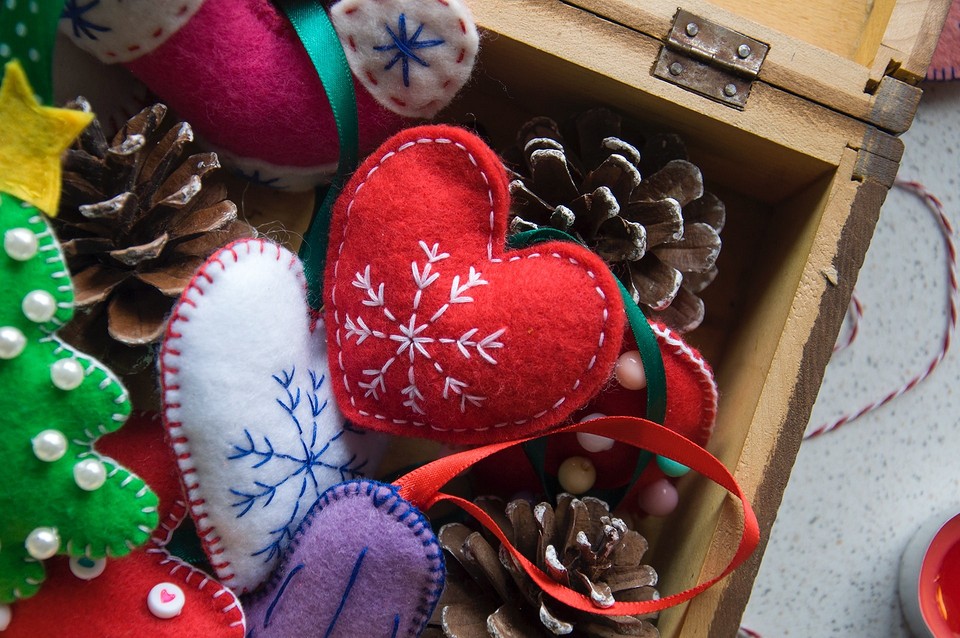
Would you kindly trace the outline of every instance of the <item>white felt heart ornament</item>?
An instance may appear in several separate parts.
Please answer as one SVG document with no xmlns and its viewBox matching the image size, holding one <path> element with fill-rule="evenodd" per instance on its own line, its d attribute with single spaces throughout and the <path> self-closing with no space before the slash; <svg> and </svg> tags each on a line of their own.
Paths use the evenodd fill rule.
<svg viewBox="0 0 960 638">
<path fill-rule="evenodd" d="M 174 309 L 161 354 L 164 417 L 199 534 L 219 580 L 239 592 L 250 591 L 267 579 L 310 506 L 327 488 L 342 481 L 358 478 L 375 470 L 386 442 L 383 437 L 355 429 L 345 421 L 332 398 L 323 323 L 307 306 L 305 281 L 300 260 L 287 250 L 267 240 L 239 240 L 215 253 L 196 274 Z"/>
</svg>

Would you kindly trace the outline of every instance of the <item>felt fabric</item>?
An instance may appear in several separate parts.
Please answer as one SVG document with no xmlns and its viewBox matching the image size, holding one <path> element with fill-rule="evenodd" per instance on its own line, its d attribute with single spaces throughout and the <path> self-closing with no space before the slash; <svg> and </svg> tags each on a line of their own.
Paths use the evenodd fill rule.
<svg viewBox="0 0 960 638">
<path fill-rule="evenodd" d="M 142 478 L 157 496 L 159 503 L 158 509 L 159 525 L 154 531 L 153 539 L 164 545 L 186 513 L 186 506 L 175 455 L 171 447 L 167 444 L 165 431 L 160 413 L 154 412 L 134 411 L 123 427 L 96 440 L 95 449 L 101 454 L 128 468 Z"/>
<path fill-rule="evenodd" d="M 667 384 L 667 407 L 664 425 L 701 446 L 706 446 L 716 421 L 718 394 L 711 368 L 698 351 L 687 344 L 680 335 L 660 323 L 651 323 L 662 354 Z M 597 471 L 596 489 L 608 489 L 624 486 L 631 478 L 639 452 L 635 447 L 615 442 L 610 449 L 599 452 L 589 452 L 580 445 L 575 434 L 563 433 L 549 437 L 544 467 L 549 475 L 556 476 L 560 463 L 574 455 L 590 459 Z M 520 490 L 541 491 L 538 479 L 521 449 L 517 447 L 506 450 L 479 463 L 473 470 L 473 479 L 485 492 L 509 497 Z M 613 381 L 591 402 L 572 415 L 575 422 L 597 413 L 609 416 L 644 416 L 646 408 L 645 390 L 629 390 Z M 652 462 L 642 473 L 634 487 L 634 491 L 665 476 Z M 624 339 L 622 352 L 637 349 L 631 334 Z M 635 506 L 635 499 L 625 499 L 626 506 Z"/>
<path fill-rule="evenodd" d="M 266 589 L 246 602 L 250 638 L 303 638 L 322 636 L 329 638 L 378 637 L 417 637 L 434 611 L 444 584 L 445 570 L 442 551 L 428 521 L 414 506 L 399 496 L 397 487 L 371 481 L 349 481 L 330 488 L 311 509 L 284 558 L 283 565 Z"/>
<path fill-rule="evenodd" d="M 402 115 L 410 117 L 431 117 L 448 104 L 470 76 L 478 49 L 479 38 L 469 9 L 459 0 L 446 0 L 442 2 L 418 0 L 342 0 L 331 7 L 330 14 L 352 71 L 364 86 L 381 104 Z"/>
<path fill-rule="evenodd" d="M 124 2 L 120 0 L 104 0 L 93 2 L 67 2 L 61 15 L 60 30 L 89 52 L 105 63 L 129 62 L 153 51 L 162 45 L 194 16 L 206 0 L 168 0 L 161 2 Z"/>
<path fill-rule="evenodd" d="M 92 119 L 93 114 L 67 109 L 43 107 L 38 103 L 19 62 L 10 62 L 5 65 L 5 71 L 0 89 L 0 193 L 8 193 L 30 203 L 51 216 L 57 215 L 61 184 L 61 170 L 60 155 Z"/>
<path fill-rule="evenodd" d="M 83 580 L 73 575 L 66 558 L 58 557 L 49 561 L 48 581 L 39 596 L 13 604 L 11 625 L 3 633 L 4 638 L 36 638 L 68 635 L 72 638 L 93 638 L 139 636 L 154 638 L 192 638 L 200 636 L 242 638 L 245 633 L 244 614 L 235 594 L 200 571 L 173 557 L 156 545 L 149 546 L 119 560 L 108 560 L 104 572 L 93 580 Z M 146 600 L 149 591 L 159 583 L 172 583 L 184 591 L 186 602 L 180 615 L 169 619 L 158 618 L 149 611 Z"/>
<path fill-rule="evenodd" d="M 310 505 L 331 485 L 375 471 L 385 442 L 382 437 L 360 431 L 345 422 L 333 400 L 322 322 L 310 314 L 301 262 L 284 248 L 265 240 L 240 240 L 218 251 L 201 267 L 175 307 L 160 356 L 165 421 L 187 492 L 190 510 L 211 562 L 220 580 L 238 592 L 250 591 L 266 580 Z"/>
<path fill-rule="evenodd" d="M 253 179 L 279 188 L 309 187 L 329 178 L 338 158 L 338 137 L 329 103 L 317 73 L 291 25 L 281 16 L 269 0 L 206 0 L 193 16 L 158 47 L 126 63 L 127 67 L 191 125 L 203 139 L 235 156 L 263 163 L 246 174 Z M 403 124 L 402 118 L 377 103 L 359 82 L 355 82 L 359 117 L 361 152 L 367 153 Z M 165 13 L 167 7 L 178 3 L 149 2 L 127 3 L 121 5 L 125 10 Z M 92 41 L 85 36 L 73 39 L 81 47 L 91 51 Z M 287 166 L 293 169 L 290 181 L 285 176 Z"/>
<path fill-rule="evenodd" d="M 39 527 L 56 527 L 61 539 L 59 553 L 75 556 L 123 556 L 146 541 L 158 521 L 157 498 L 139 477 L 105 459 L 106 481 L 100 488 L 86 492 L 75 483 L 73 470 L 78 461 L 98 457 L 92 446 L 100 436 L 121 427 L 131 410 L 128 395 L 115 376 L 103 365 L 64 344 L 52 333 L 73 316 L 73 292 L 60 248 L 38 209 L 8 194 L 0 192 L 0 238 L 13 229 L 26 229 L 37 239 L 37 252 L 25 261 L 14 260 L 6 250 L 0 250 L 0 327 L 15 328 L 23 334 L 26 344 L 19 356 L 0 360 L 0 410 L 0 454 L 10 475 L 0 497 L 0 604 L 35 595 L 45 574 L 43 564 L 29 557 L 23 543 L 32 530 Z M 34 453 L 31 441 L 39 432 L 50 429 L 61 431 L 67 442 L 65 454 L 56 461 L 42 461 Z M 52 364 L 65 358 L 74 358 L 84 371 L 78 385 L 69 391 L 55 387 L 51 377 Z M 49 295 L 57 307 L 52 318 L 37 323 L 26 318 L 21 301 L 36 290 Z M 5 140 L 0 136 L 0 156 Z"/>
<path fill-rule="evenodd" d="M 926 76 L 928 80 L 955 80 L 960 79 L 960 0 L 953 0 L 929 67 Z"/>
<path fill-rule="evenodd" d="M 591 399 L 609 379 L 624 331 L 625 316 L 617 284 L 601 260 L 583 247 L 555 241 L 516 251 L 504 250 L 508 200 L 506 173 L 497 156 L 471 133 L 458 128 L 438 126 L 410 129 L 389 140 L 359 168 L 335 204 L 324 288 L 328 343 L 335 367 L 334 392 L 346 418 L 369 429 L 459 443 L 486 443 L 549 430 Z"/>
</svg>

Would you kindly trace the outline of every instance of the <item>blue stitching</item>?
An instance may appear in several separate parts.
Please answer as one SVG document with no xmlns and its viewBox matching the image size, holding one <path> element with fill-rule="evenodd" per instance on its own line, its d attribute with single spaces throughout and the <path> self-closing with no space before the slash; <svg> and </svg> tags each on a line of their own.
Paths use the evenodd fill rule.
<svg viewBox="0 0 960 638">
<path fill-rule="evenodd" d="M 81 6 L 77 0 L 67 0 L 66 4 L 61 14 L 61 19 L 69 19 L 72 23 L 72 29 L 74 37 L 81 38 L 81 33 L 93 41 L 99 40 L 94 32 L 104 33 L 112 31 L 112 29 L 106 26 L 94 24 L 85 18 L 84 14 L 95 8 L 100 4 L 101 0 L 91 0 L 88 4 Z"/>
<path fill-rule="evenodd" d="M 400 621 L 400 615 L 395 613 L 393 631 L 390 638 L 396 638 L 398 633 Z"/>
<path fill-rule="evenodd" d="M 364 559 L 369 548 L 365 546 L 359 554 L 352 571 L 338 607 L 325 634 L 325 638 L 330 637 L 341 614 L 352 589 L 357 579 Z"/>
<path fill-rule="evenodd" d="M 404 86 L 409 88 L 409 61 L 412 60 L 424 67 L 429 67 L 430 64 L 415 54 L 413 50 L 436 47 L 445 44 L 444 39 L 418 40 L 426 24 L 421 23 L 411 38 L 407 36 L 406 18 L 404 13 L 400 13 L 398 23 L 398 33 L 394 33 L 388 24 L 385 28 L 392 41 L 392 44 L 375 46 L 374 50 L 381 52 L 396 50 L 397 52 L 384 68 L 385 72 L 391 70 L 399 60 L 402 65 L 402 75 Z"/>
<path fill-rule="evenodd" d="M 278 590 L 273 600 L 269 606 L 265 615 L 263 627 L 265 628 L 268 626 L 275 607 L 292 579 L 305 565 L 302 563 L 295 567 L 289 572 L 284 581 Z"/>
<path fill-rule="evenodd" d="M 396 501 L 392 503 L 386 513 L 391 515 L 399 505 L 404 504 L 409 508 L 401 517 L 394 516 L 394 520 L 405 524 L 411 531 L 419 525 L 418 535 L 432 530 L 426 517 L 411 504 L 400 497 L 398 488 L 391 484 L 385 484 L 365 479 L 360 479 L 341 483 L 330 487 L 319 497 L 307 513 L 284 552 L 284 557 L 279 568 L 259 596 L 255 594 L 251 599 L 257 599 L 271 590 L 281 578 L 284 570 L 283 566 L 296 551 L 308 528 L 312 526 L 314 518 L 326 507 L 342 498 L 353 496 L 361 496 L 366 490 L 375 490 L 379 493 L 388 493 L 396 497 Z M 423 556 L 434 564 L 428 567 L 433 579 L 421 591 L 422 601 L 416 608 L 419 616 L 410 619 L 415 628 L 411 635 L 418 635 L 432 615 L 443 591 L 446 573 L 443 551 Z M 411 522 L 404 521 L 410 513 L 414 514 L 415 520 Z M 398 615 L 394 618 L 398 628 Z"/>
<path fill-rule="evenodd" d="M 282 551 L 286 542 L 293 539 L 301 508 L 301 502 L 311 486 L 313 499 L 321 496 L 333 477 L 326 477 L 326 482 L 316 475 L 318 470 L 335 471 L 341 482 L 362 477 L 368 460 L 359 461 L 356 452 L 341 462 L 329 462 L 326 458 L 335 444 L 346 434 L 347 428 L 339 429 L 317 449 L 320 444 L 318 419 L 328 408 L 329 400 L 321 401 L 318 393 L 326 382 L 326 376 L 308 369 L 309 382 L 303 390 L 296 382 L 298 369 L 293 365 L 289 371 L 285 370 L 270 376 L 282 390 L 284 396 L 274 399 L 297 430 L 300 448 L 294 452 L 279 452 L 267 434 L 256 433 L 264 442 L 259 444 L 249 429 L 243 429 L 245 440 L 242 444 L 232 444 L 232 453 L 226 457 L 229 462 L 248 458 L 255 461 L 249 468 L 258 469 L 272 463 L 264 472 L 275 476 L 285 471 L 285 475 L 274 481 L 253 480 L 253 487 L 244 488 L 229 488 L 229 492 L 238 499 L 230 505 L 238 510 L 236 518 L 244 517 L 258 502 L 262 508 L 270 507 L 281 488 L 299 477 L 300 486 L 290 515 L 282 526 L 270 531 L 268 543 L 250 554 L 254 556 L 266 555 L 265 561 L 270 561 Z M 302 400 L 305 394 L 309 405 L 310 427 L 308 432 L 298 416 L 298 410 L 307 409 Z"/>
</svg>

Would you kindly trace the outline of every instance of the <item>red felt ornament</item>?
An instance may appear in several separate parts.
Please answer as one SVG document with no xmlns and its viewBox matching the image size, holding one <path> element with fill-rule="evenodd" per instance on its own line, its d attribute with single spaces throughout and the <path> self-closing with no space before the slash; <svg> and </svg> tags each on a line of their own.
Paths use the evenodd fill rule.
<svg viewBox="0 0 960 638">
<path fill-rule="evenodd" d="M 361 426 L 400 435 L 425 437 L 456 443 L 484 443 L 546 432 L 588 402 L 607 383 L 619 350 L 626 321 L 618 284 L 600 259 L 584 247 L 563 242 L 548 242 L 518 251 L 504 249 L 508 200 L 506 173 L 497 156 L 479 138 L 459 128 L 439 126 L 410 129 L 390 139 L 362 165 L 344 190 L 334 208 L 324 289 L 328 342 L 336 398 L 347 419 Z"/>
<path fill-rule="evenodd" d="M 665 426 L 702 447 L 708 442 L 716 420 L 718 395 L 711 368 L 698 351 L 691 347 L 675 332 L 663 325 L 651 324 L 663 359 L 667 391 Z M 609 440 L 584 438 L 583 434 L 561 433 L 548 438 L 544 466 L 547 477 L 557 477 L 565 461 L 574 458 L 585 458 L 595 473 L 595 480 L 583 491 L 623 489 L 632 479 L 640 451 L 633 447 Z M 520 491 L 538 491 L 540 487 L 536 472 L 520 448 L 511 448 L 479 463 L 473 471 L 474 481 L 484 492 L 509 497 Z M 572 422 L 613 415 L 642 416 L 646 409 L 646 389 L 628 389 L 620 381 L 609 384 L 595 399 L 572 415 Z M 668 478 L 657 462 L 650 462 L 630 490 L 634 494 L 623 502 L 628 508 L 635 509 L 644 489 Z M 636 347 L 631 335 L 624 339 L 620 353 L 631 353 Z M 672 470 L 676 467 L 660 462 Z"/>
</svg>

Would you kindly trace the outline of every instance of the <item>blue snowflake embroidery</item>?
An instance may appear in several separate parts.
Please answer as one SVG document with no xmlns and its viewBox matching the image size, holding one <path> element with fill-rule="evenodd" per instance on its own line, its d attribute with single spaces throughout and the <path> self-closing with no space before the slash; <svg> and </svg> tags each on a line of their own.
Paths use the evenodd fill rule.
<svg viewBox="0 0 960 638">
<path fill-rule="evenodd" d="M 92 40 L 98 40 L 97 36 L 95 32 L 104 33 L 113 30 L 106 26 L 96 24 L 88 20 L 84 15 L 99 5 L 102 0 L 91 0 L 85 5 L 81 5 L 79 0 L 67 0 L 61 16 L 62 19 L 67 19 L 71 20 L 74 37 L 81 38 L 81 33 Z"/>
<path fill-rule="evenodd" d="M 405 13 L 400 13 L 398 23 L 398 29 L 396 33 L 386 24 L 386 31 L 392 40 L 391 44 L 375 46 L 374 50 L 382 52 L 395 51 L 397 52 L 385 66 L 383 70 L 390 71 L 398 61 L 402 63 L 402 74 L 404 86 L 409 88 L 409 64 L 411 60 L 427 68 L 430 64 L 416 54 L 416 50 L 441 46 L 446 42 L 442 39 L 418 40 L 426 24 L 421 24 L 410 38 L 408 37 Z"/>
<path fill-rule="evenodd" d="M 261 175 L 259 168 L 255 170 L 251 173 L 247 173 L 240 169 L 236 169 L 236 174 L 241 177 L 257 185 L 270 187 L 275 189 L 282 190 L 286 188 L 285 186 L 278 184 L 280 177 L 275 177 L 269 178 Z"/>
<path fill-rule="evenodd" d="M 276 399 L 276 403 L 289 418 L 290 426 L 296 428 L 300 446 L 293 450 L 277 450 L 268 434 L 258 434 L 256 439 L 249 429 L 244 429 L 245 440 L 239 444 L 233 444 L 233 453 L 226 458 L 232 462 L 252 462 L 251 469 L 262 469 L 279 480 L 254 480 L 251 488 L 229 490 L 238 500 L 231 505 L 238 510 L 237 518 L 244 517 L 258 502 L 262 508 L 270 507 L 279 492 L 296 496 L 289 516 L 284 524 L 270 532 L 270 542 L 251 555 L 256 556 L 265 555 L 265 560 L 269 561 L 279 554 L 292 537 L 301 517 L 301 502 L 306 509 L 334 482 L 341 482 L 362 477 L 367 460 L 358 461 L 356 453 L 343 460 L 331 458 L 339 447 L 335 444 L 347 433 L 361 436 L 365 434 L 346 423 L 325 441 L 319 435 L 318 419 L 328 408 L 328 400 L 321 401 L 318 394 L 326 380 L 324 375 L 308 369 L 309 383 L 303 388 L 294 383 L 297 371 L 295 366 L 272 377 L 282 390 L 282 396 Z M 339 481 L 330 481 L 330 474 Z M 257 439 L 262 438 L 262 445 Z"/>
</svg>

